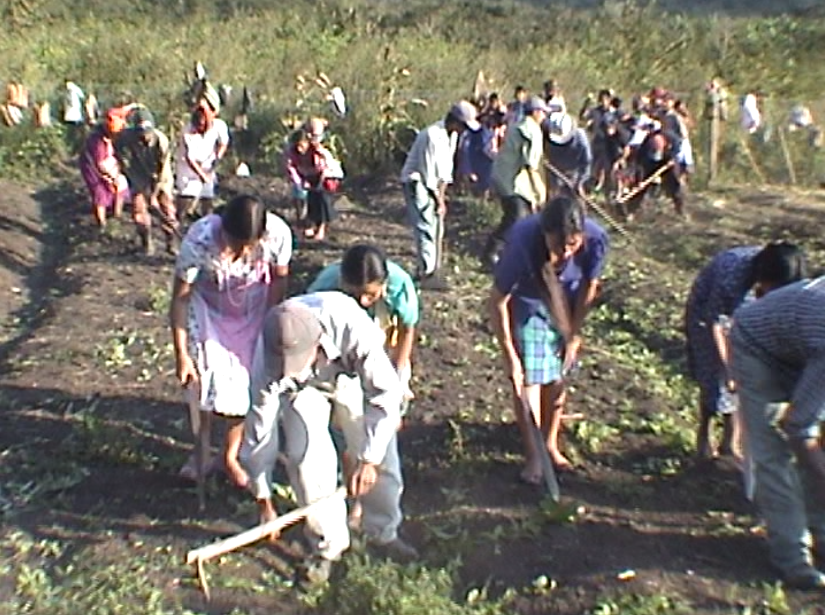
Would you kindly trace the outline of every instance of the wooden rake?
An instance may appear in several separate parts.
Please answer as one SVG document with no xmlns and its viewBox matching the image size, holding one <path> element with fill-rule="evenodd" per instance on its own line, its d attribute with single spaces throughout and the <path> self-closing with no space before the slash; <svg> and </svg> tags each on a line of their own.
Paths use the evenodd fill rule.
<svg viewBox="0 0 825 615">
<path fill-rule="evenodd" d="M 186 565 L 194 565 L 200 587 L 207 601 L 211 601 L 211 594 L 204 570 L 204 563 L 209 560 L 239 549 L 277 533 L 303 520 L 314 512 L 322 505 L 339 498 L 346 498 L 347 492 L 346 487 L 340 487 L 333 493 L 319 499 L 306 506 L 299 508 L 242 532 L 188 552 L 186 558 Z"/>
</svg>

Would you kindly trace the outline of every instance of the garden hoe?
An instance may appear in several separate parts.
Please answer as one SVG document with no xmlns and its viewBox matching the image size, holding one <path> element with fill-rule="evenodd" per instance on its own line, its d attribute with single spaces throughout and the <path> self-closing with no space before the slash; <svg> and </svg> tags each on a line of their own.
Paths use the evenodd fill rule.
<svg viewBox="0 0 825 615">
<path fill-rule="evenodd" d="M 200 409 L 199 400 L 199 385 L 195 383 L 190 383 L 187 388 L 186 394 L 189 410 L 191 428 L 195 441 L 196 485 L 199 511 L 204 512 L 206 507 L 205 496 L 205 486 L 207 471 L 207 466 L 211 444 L 210 421 L 208 416 L 203 416 Z"/>
<path fill-rule="evenodd" d="M 522 410 L 527 425 L 533 439 L 534 445 L 539 456 L 542 469 L 542 473 L 549 495 L 554 503 L 558 504 L 560 497 L 560 489 L 553 464 L 547 449 L 547 445 L 539 427 L 536 422 L 530 403 L 525 393 L 524 387 L 521 387 L 519 394 Z"/>
<path fill-rule="evenodd" d="M 347 497 L 347 491 L 345 487 L 340 487 L 333 493 L 317 500 L 303 507 L 294 510 L 242 532 L 188 552 L 186 558 L 186 565 L 194 565 L 200 587 L 208 602 L 211 598 L 210 589 L 204 571 L 204 563 L 209 560 L 223 555 L 271 536 L 277 535 L 285 529 L 303 520 L 315 511 L 318 507 L 335 499 Z"/>
</svg>

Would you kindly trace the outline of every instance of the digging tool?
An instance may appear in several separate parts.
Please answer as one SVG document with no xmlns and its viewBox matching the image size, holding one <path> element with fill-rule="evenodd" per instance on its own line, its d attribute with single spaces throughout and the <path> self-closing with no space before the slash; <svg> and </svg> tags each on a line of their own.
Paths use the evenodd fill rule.
<svg viewBox="0 0 825 615">
<path fill-rule="evenodd" d="M 622 195 L 618 196 L 615 200 L 617 204 L 624 204 L 637 196 L 645 190 L 648 186 L 654 182 L 675 165 L 675 160 L 671 160 L 657 169 L 657 170 L 634 187 Z"/>
<path fill-rule="evenodd" d="M 198 582 L 207 600 L 211 599 L 210 590 L 204 572 L 203 564 L 210 559 L 226 554 L 280 532 L 286 528 L 301 521 L 314 512 L 318 507 L 335 499 L 346 497 L 347 491 L 345 487 L 339 487 L 334 493 L 319 499 L 303 507 L 294 510 L 235 535 L 217 541 L 213 543 L 188 552 L 186 558 L 186 564 L 195 566 Z"/>
<path fill-rule="evenodd" d="M 542 469 L 542 474 L 549 494 L 554 503 L 558 503 L 560 499 L 560 489 L 553 464 L 549 454 L 545 440 L 537 423 L 529 401 L 525 392 L 525 386 L 520 386 L 518 393 L 526 423 L 533 439 L 534 445 L 538 454 Z"/>
<path fill-rule="evenodd" d="M 623 226 L 599 204 L 589 197 L 585 195 L 579 195 L 578 190 L 569 177 L 549 162 L 545 162 L 546 167 L 551 173 L 564 183 L 571 193 L 576 194 L 587 206 L 591 208 L 606 221 L 624 238 L 628 240 L 632 240 L 631 236 Z"/>
<path fill-rule="evenodd" d="M 199 400 L 199 383 L 190 383 L 187 388 L 187 396 L 192 433 L 195 439 L 196 483 L 199 511 L 204 512 L 206 507 L 205 496 L 205 486 L 211 435 L 209 418 L 201 416 Z"/>
<path fill-rule="evenodd" d="M 436 240 L 436 270 L 440 271 L 444 262 L 444 254 L 445 244 L 444 240 L 445 228 L 445 215 L 441 213 L 436 213 L 437 217 Z"/>
</svg>

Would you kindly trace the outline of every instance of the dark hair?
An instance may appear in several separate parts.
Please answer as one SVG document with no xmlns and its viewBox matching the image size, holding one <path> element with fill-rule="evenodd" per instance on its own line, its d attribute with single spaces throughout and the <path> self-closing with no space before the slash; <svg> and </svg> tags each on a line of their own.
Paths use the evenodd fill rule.
<svg viewBox="0 0 825 615">
<path fill-rule="evenodd" d="M 752 266 L 752 283 L 767 283 L 777 288 L 798 281 L 807 277 L 807 264 L 804 252 L 797 246 L 788 242 L 773 242 L 764 247 L 755 257 Z"/>
<path fill-rule="evenodd" d="M 527 90 L 525 86 L 521 85 L 517 85 L 514 89 L 514 93 L 517 95 L 520 93 L 526 92 Z"/>
<path fill-rule="evenodd" d="M 542 233 L 552 235 L 559 235 L 564 242 L 574 235 L 584 233 L 584 224 L 585 214 L 583 206 L 578 200 L 565 196 L 557 196 L 550 200 L 545 206 L 540 215 L 540 222 Z"/>
<path fill-rule="evenodd" d="M 309 133 L 305 128 L 299 128 L 292 132 L 290 136 L 289 141 L 291 145 L 296 145 L 301 142 L 310 140 Z"/>
<path fill-rule="evenodd" d="M 385 282 L 388 276 L 387 262 L 383 252 L 376 247 L 368 244 L 358 244 L 351 247 L 345 252 L 341 262 L 340 272 L 341 280 L 345 285 L 357 288 L 363 288 L 368 284 Z"/>
<path fill-rule="evenodd" d="M 248 244 L 261 239 L 266 231 L 266 208 L 258 198 L 250 195 L 238 195 L 229 202 L 221 213 L 222 227 L 226 234 L 234 240 Z"/>
</svg>

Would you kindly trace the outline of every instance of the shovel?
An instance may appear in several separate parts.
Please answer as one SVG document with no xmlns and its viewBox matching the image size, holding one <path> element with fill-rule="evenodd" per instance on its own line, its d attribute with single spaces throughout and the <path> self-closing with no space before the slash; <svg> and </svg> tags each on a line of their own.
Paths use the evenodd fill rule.
<svg viewBox="0 0 825 615">
<path fill-rule="evenodd" d="M 527 425 L 534 443 L 535 448 L 539 456 L 544 481 L 548 492 L 553 502 L 558 503 L 560 499 L 560 489 L 553 464 L 548 451 L 546 443 L 539 427 L 536 423 L 531 407 L 523 386 L 521 386 L 518 392 L 522 410 Z"/>
</svg>

